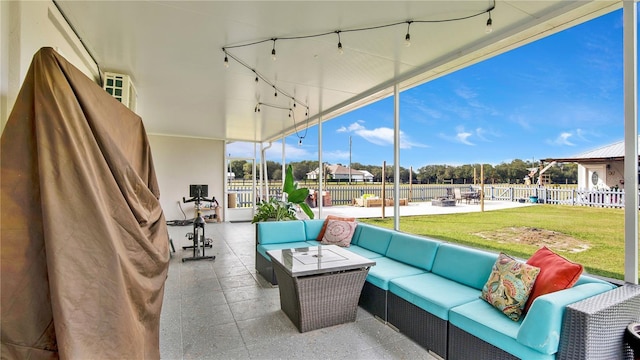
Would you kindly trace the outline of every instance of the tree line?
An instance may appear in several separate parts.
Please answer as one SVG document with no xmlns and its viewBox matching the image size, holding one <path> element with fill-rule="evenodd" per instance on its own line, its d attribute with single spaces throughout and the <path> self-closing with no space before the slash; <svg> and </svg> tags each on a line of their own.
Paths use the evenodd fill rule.
<svg viewBox="0 0 640 360">
<path fill-rule="evenodd" d="M 473 184 L 475 175 L 476 182 L 480 183 L 480 164 L 450 165 L 443 164 L 439 165 L 427 165 L 415 170 L 410 175 L 410 169 L 400 167 L 400 182 L 409 184 L 410 178 L 414 183 L 429 184 L 443 184 L 447 183 L 460 184 Z M 525 182 L 525 178 L 529 173 L 529 168 L 539 168 L 541 163 L 516 159 L 508 163 L 503 162 L 497 165 L 484 164 L 484 183 L 499 183 L 520 184 Z M 564 163 L 559 165 L 554 165 L 544 173 L 552 183 L 569 184 L 577 184 L 577 163 Z M 296 181 L 305 181 L 307 178 L 306 174 L 318 168 L 318 161 L 303 160 L 298 162 L 291 162 L 294 177 Z M 244 160 L 234 160 L 229 165 L 229 169 L 235 176 L 236 180 L 244 179 L 248 180 L 252 178 L 252 164 Z M 354 162 L 351 167 L 355 170 L 366 170 L 372 174 L 375 182 L 382 182 L 382 166 L 372 165 L 366 165 Z M 270 180 L 282 180 L 282 164 L 274 161 L 267 161 L 267 175 Z M 386 166 L 385 176 L 387 182 L 394 182 L 394 169 L 393 165 Z M 334 181 L 325 169 L 326 181 Z M 260 176 L 261 169 L 258 165 L 256 176 Z"/>
</svg>

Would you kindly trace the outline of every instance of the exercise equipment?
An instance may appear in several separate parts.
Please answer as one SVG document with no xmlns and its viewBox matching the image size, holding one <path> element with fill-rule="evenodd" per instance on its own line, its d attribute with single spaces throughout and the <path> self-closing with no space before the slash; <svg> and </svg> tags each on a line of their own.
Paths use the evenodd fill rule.
<svg viewBox="0 0 640 360">
<path fill-rule="evenodd" d="M 193 241 L 193 246 L 183 246 L 183 249 L 192 249 L 193 253 L 192 257 L 182 258 L 182 262 L 207 259 L 211 260 L 215 259 L 215 256 L 205 256 L 205 248 L 211 248 L 212 244 L 208 242 L 205 236 L 205 227 L 206 221 L 202 215 L 201 204 L 202 201 L 217 202 L 215 198 L 207 199 L 208 191 L 208 185 L 190 185 L 190 194 L 191 198 L 187 200 L 183 196 L 183 203 L 195 202 L 196 216 L 193 221 L 193 232 L 187 234 L 188 239 Z"/>
</svg>

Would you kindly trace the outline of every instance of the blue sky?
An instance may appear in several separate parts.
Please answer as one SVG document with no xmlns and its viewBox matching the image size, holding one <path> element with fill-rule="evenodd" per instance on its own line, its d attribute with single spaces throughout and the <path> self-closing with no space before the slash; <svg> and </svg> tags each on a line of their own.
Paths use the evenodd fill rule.
<svg viewBox="0 0 640 360">
<path fill-rule="evenodd" d="M 620 10 L 406 91 L 400 93 L 401 166 L 417 168 L 431 164 L 502 163 L 515 159 L 538 160 L 542 158 L 570 156 L 623 139 L 622 11 Z M 349 164 L 349 136 L 352 139 L 351 161 L 379 166 L 384 161 L 393 164 L 393 98 L 390 97 L 323 123 L 323 162 Z M 295 134 L 286 139 L 287 161 L 317 160 L 317 126 L 309 129 L 301 147 Z M 281 144 L 274 144 L 267 160 L 281 161 Z M 241 156 L 241 147 L 231 147 L 231 156 Z"/>
</svg>

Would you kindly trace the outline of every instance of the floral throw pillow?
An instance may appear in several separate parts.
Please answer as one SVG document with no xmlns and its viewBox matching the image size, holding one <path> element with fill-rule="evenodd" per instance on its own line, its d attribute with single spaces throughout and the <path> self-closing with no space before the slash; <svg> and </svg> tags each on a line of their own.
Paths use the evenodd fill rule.
<svg viewBox="0 0 640 360">
<path fill-rule="evenodd" d="M 323 237 L 320 244 L 329 245 L 337 245 L 343 247 L 349 247 L 356 227 L 357 223 L 352 221 L 330 220 L 327 223 L 327 227 Z"/>
<path fill-rule="evenodd" d="M 485 300 L 510 318 L 514 321 L 518 321 L 523 313 L 523 309 L 535 282 L 540 270 L 539 268 L 516 260 L 501 252 L 498 258 L 493 266 L 492 271 L 488 280 L 482 290 L 481 298 Z"/>
</svg>

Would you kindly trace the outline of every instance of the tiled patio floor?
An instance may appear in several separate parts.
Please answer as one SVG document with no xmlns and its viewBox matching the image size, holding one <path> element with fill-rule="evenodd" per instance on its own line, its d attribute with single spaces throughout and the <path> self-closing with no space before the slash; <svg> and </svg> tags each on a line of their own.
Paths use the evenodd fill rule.
<svg viewBox="0 0 640 360">
<path fill-rule="evenodd" d="M 182 262 L 180 258 L 192 256 L 191 249 L 183 250 L 182 246 L 191 244 L 184 235 L 192 230 L 189 226 L 168 228 L 176 249 L 171 260 L 166 285 L 160 327 L 160 350 L 162 359 L 399 359 L 435 359 L 425 350 L 360 308 L 355 322 L 303 333 L 299 333 L 296 327 L 280 309 L 278 288 L 272 286 L 256 273 L 254 265 L 255 225 L 247 223 L 206 224 L 205 236 L 213 239 L 213 249 L 207 249 L 207 254 L 216 255 L 216 259 Z"/>
</svg>

